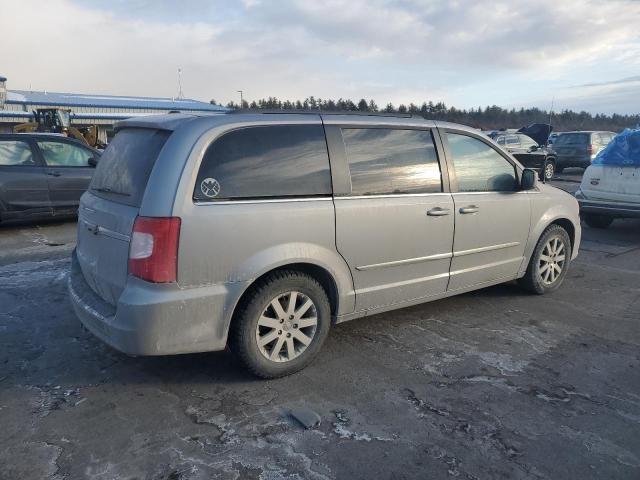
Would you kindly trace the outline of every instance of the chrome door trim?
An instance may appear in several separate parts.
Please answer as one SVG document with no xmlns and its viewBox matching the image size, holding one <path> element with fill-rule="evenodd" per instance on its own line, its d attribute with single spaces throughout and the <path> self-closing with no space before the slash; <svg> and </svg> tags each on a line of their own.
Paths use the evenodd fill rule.
<svg viewBox="0 0 640 480">
<path fill-rule="evenodd" d="M 368 265 L 362 266 L 357 266 L 356 270 L 360 271 L 364 271 L 401 265 L 405 265 L 444 259 L 448 259 L 452 257 L 452 253 L 444 253 L 442 254 L 437 254 L 423 257 L 419 257 L 400 260 Z"/>
<path fill-rule="evenodd" d="M 479 253 L 491 251 L 513 247 L 520 245 L 520 242 L 511 242 L 507 243 L 494 245 L 476 248 L 467 250 L 459 251 L 453 253 L 453 257 L 457 257 Z"/>
<path fill-rule="evenodd" d="M 206 201 L 200 200 L 192 202 L 196 206 L 227 205 L 244 204 L 273 203 L 307 202 L 332 201 L 334 197 L 328 196 L 324 196 L 322 197 L 296 197 L 288 198 L 258 199 L 218 200 Z"/>
<path fill-rule="evenodd" d="M 410 197 L 422 197 L 443 196 L 450 197 L 452 193 L 446 192 L 433 192 L 431 193 L 425 193 L 403 194 L 388 194 L 366 195 L 338 195 L 334 196 L 334 200 L 349 200 L 368 199 L 387 198 Z"/>
</svg>

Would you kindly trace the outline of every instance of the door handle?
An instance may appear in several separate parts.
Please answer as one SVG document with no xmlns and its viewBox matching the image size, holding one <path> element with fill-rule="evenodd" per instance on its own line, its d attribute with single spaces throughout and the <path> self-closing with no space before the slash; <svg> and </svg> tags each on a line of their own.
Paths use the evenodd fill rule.
<svg viewBox="0 0 640 480">
<path fill-rule="evenodd" d="M 47 172 L 47 175 L 57 177 L 61 176 L 61 173 L 56 171 L 52 171 L 54 172 Z"/>
<path fill-rule="evenodd" d="M 465 207 L 460 208 L 459 212 L 462 214 L 471 214 L 476 213 L 479 211 L 479 207 L 478 207 L 474 205 L 470 205 Z"/>
<path fill-rule="evenodd" d="M 444 209 L 440 207 L 435 207 L 435 208 L 428 210 L 427 213 L 428 216 L 442 216 L 449 215 L 450 211 L 448 209 Z"/>
</svg>

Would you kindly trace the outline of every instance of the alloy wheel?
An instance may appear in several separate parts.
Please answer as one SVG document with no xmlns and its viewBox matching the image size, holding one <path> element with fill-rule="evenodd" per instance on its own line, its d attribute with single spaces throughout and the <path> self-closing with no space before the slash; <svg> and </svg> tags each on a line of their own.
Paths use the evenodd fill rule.
<svg viewBox="0 0 640 480">
<path fill-rule="evenodd" d="M 307 295 L 296 291 L 291 291 L 279 295 L 272 299 L 263 311 L 258 321 L 255 334 L 258 347 L 262 355 L 272 362 L 287 362 L 296 358 L 304 352 L 314 339 L 318 324 L 318 312 L 315 304 Z"/>
<path fill-rule="evenodd" d="M 551 180 L 553 177 L 555 173 L 555 166 L 553 162 L 548 162 L 545 166 L 544 174 L 546 180 Z"/>
<path fill-rule="evenodd" d="M 560 276 L 565 266 L 566 260 L 566 251 L 564 243 L 562 239 L 554 236 L 549 239 L 542 251 L 539 258 L 539 274 L 543 283 L 548 286 L 553 284 Z"/>
</svg>

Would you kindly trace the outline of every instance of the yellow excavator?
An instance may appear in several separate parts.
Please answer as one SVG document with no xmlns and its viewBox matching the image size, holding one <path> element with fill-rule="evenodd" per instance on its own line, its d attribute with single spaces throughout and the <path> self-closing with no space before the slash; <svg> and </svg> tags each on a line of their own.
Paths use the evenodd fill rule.
<svg viewBox="0 0 640 480">
<path fill-rule="evenodd" d="M 17 125 L 14 128 L 14 132 L 18 133 L 37 132 L 56 133 L 65 135 L 68 137 L 74 138 L 89 146 L 96 148 L 104 148 L 104 144 L 98 139 L 98 129 L 96 125 L 78 128 L 71 125 L 71 110 L 55 108 L 48 108 L 46 109 L 37 109 L 33 111 L 34 121 Z"/>
</svg>

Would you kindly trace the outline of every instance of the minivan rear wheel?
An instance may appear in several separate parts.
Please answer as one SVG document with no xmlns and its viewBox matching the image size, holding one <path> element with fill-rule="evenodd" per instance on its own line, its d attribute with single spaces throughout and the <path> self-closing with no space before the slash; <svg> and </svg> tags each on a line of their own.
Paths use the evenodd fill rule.
<svg viewBox="0 0 640 480">
<path fill-rule="evenodd" d="M 289 375 L 306 367 L 314 358 L 321 348 L 328 334 L 331 321 L 331 313 L 329 301 L 325 289 L 313 278 L 298 271 L 277 271 L 260 280 L 253 288 L 235 316 L 230 334 L 230 346 L 252 373 L 262 378 L 275 378 Z"/>
<path fill-rule="evenodd" d="M 554 224 L 548 227 L 541 236 L 532 255 L 525 275 L 520 280 L 521 286 L 532 293 L 545 294 L 558 288 L 566 275 L 570 262 L 572 251 L 570 238 L 567 232 L 563 227 Z"/>
</svg>

